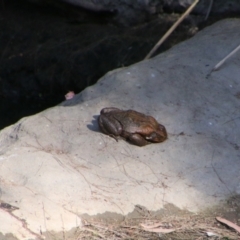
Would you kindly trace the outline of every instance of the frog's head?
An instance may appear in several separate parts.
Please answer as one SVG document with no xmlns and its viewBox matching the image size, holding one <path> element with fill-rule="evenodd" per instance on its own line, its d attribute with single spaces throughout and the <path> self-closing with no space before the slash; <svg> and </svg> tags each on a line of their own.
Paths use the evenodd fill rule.
<svg viewBox="0 0 240 240">
<path fill-rule="evenodd" d="M 167 133 L 166 129 L 163 125 L 159 124 L 158 125 L 158 126 L 156 130 L 152 132 L 148 135 L 146 136 L 146 140 L 150 141 L 151 142 L 162 142 L 166 140 L 167 138 Z"/>
</svg>

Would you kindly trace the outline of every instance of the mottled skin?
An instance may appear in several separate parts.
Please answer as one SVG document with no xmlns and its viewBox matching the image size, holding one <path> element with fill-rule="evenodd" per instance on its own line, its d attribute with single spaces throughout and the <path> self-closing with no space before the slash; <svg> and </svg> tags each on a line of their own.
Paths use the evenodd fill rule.
<svg viewBox="0 0 240 240">
<path fill-rule="evenodd" d="M 153 117 L 145 115 L 141 113 L 131 110 L 124 111 L 117 108 L 110 107 L 112 108 L 103 108 L 100 113 L 98 120 L 99 126 L 103 133 L 109 135 L 117 140 L 118 136 L 122 137 L 132 143 L 139 146 L 143 146 L 150 143 L 157 143 L 162 142 L 167 139 L 167 133 L 165 127 L 157 122 Z"/>
</svg>

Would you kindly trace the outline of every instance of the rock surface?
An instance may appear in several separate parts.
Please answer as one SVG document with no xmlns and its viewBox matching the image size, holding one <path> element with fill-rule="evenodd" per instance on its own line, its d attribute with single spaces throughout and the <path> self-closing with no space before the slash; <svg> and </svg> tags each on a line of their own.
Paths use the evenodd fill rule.
<svg viewBox="0 0 240 240">
<path fill-rule="evenodd" d="M 211 9 L 210 14 L 213 15 L 217 15 L 224 14 L 226 15 L 230 13 L 239 13 L 240 9 L 240 2 L 237 0 L 219 0 L 217 1 L 212 1 Z M 170 9 L 172 11 L 182 11 L 187 8 L 195 1 L 193 0 L 181 0 L 175 1 L 169 0 L 165 0 L 164 3 L 163 7 L 166 8 Z M 194 9 L 192 13 L 205 15 L 207 13 L 209 6 L 210 8 L 211 1 L 207 0 L 200 0 Z"/>
<path fill-rule="evenodd" d="M 179 208 L 194 212 L 198 212 L 221 203 L 221 201 L 235 194 L 240 194 L 240 136 L 240 110 L 239 53 L 232 57 L 217 71 L 208 74 L 216 64 L 239 44 L 239 20 L 230 19 L 218 23 L 205 29 L 189 40 L 177 45 L 168 51 L 152 59 L 138 63 L 127 68 L 119 69 L 108 73 L 93 86 L 60 105 L 33 116 L 26 118 L 0 132 L 0 185 L 1 199 L 0 218 L 2 234 L 12 233 L 19 239 L 39 238 L 41 232 L 68 230 L 81 224 L 81 216 L 85 214 L 95 215 L 106 211 L 125 215 L 132 211 L 137 204 L 154 211 L 163 208 L 165 204 L 171 203 Z M 99 132 L 96 119 L 101 109 L 108 106 L 113 106 L 124 109 L 133 109 L 153 116 L 168 129 L 169 139 L 161 144 L 152 144 L 141 148 L 130 144 L 122 140 L 118 142 Z M 11 206 L 19 208 L 13 210 Z"/>
<path fill-rule="evenodd" d="M 59 3 L 64 2 L 69 4 L 87 9 L 93 11 L 99 12 L 103 11 L 115 13 L 117 16 L 118 22 L 127 25 L 144 21 L 151 15 L 161 13 L 166 10 L 173 12 L 182 12 L 186 10 L 195 0 L 139 0 L 138 1 L 134 0 L 111 0 L 113 1 L 105 0 L 58 0 Z M 240 8 L 240 2 L 237 0 L 220 0 L 216 1 L 213 1 L 211 7 L 211 14 L 215 15 L 224 14 L 239 14 Z M 207 13 L 211 1 L 207 0 L 201 0 L 192 12 L 203 15 Z M 30 1 L 39 3 L 56 4 L 56 1 L 48 0 L 28 0 Z"/>
</svg>

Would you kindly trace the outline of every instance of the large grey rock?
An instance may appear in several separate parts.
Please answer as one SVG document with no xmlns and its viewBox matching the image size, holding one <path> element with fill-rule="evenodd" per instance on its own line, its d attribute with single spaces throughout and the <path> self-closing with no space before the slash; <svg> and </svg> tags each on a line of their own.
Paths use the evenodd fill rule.
<svg viewBox="0 0 240 240">
<path fill-rule="evenodd" d="M 93 86 L 58 106 L 24 119 L 0 132 L 0 182 L 1 202 L 20 208 L 12 211 L 6 208 L 0 208 L 1 233 L 5 234 L 11 232 L 20 239 L 27 238 L 34 238 L 42 232 L 52 230 L 56 231 L 67 230 L 81 225 L 81 215 L 86 214 L 93 215 L 107 211 L 125 215 L 133 210 L 135 205 L 141 205 L 150 210 L 157 210 L 163 208 L 165 204 L 170 203 L 182 209 L 197 212 L 221 203 L 221 201 L 235 194 L 240 194 L 240 129 L 239 106 L 240 102 L 239 53 L 228 60 L 220 69 L 207 77 L 214 65 L 238 45 L 240 37 L 239 27 L 240 21 L 230 19 L 218 23 L 205 29 L 189 40 L 152 59 L 108 73 Z M 122 141 L 117 142 L 113 139 L 99 132 L 96 119 L 102 107 L 113 106 L 124 109 L 134 109 L 153 116 L 168 129 L 169 139 L 161 144 L 153 144 L 141 148 Z"/>
</svg>

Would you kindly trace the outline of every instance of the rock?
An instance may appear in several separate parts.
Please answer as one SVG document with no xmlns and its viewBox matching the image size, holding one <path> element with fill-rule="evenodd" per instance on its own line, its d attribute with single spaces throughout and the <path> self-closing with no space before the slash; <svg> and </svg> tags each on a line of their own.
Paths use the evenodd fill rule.
<svg viewBox="0 0 240 240">
<path fill-rule="evenodd" d="M 156 6 L 151 4 L 147 1 L 143 0 L 137 0 L 139 1 L 132 0 L 128 1 L 124 0 L 111 1 L 107 0 L 102 1 L 94 0 L 91 1 L 87 0 L 61 0 L 57 1 L 47 0 L 28 0 L 37 4 L 61 6 L 61 3 L 66 3 L 74 6 L 79 7 L 95 12 L 106 12 L 114 14 L 116 16 L 115 19 L 119 24 L 127 26 L 140 23 L 145 21 L 150 14 L 156 13 Z"/>
<path fill-rule="evenodd" d="M 212 0 L 213 4 L 212 5 L 210 14 L 214 16 L 219 16 L 223 14 L 227 15 L 228 14 L 236 14 L 240 12 L 240 2 L 237 0 L 220 0 L 216 1 Z M 191 5 L 195 0 L 181 0 L 175 1 L 169 0 L 165 0 L 163 5 L 162 7 L 171 11 L 181 12 L 183 11 Z M 197 14 L 206 15 L 208 9 L 211 1 L 207 0 L 201 0 L 196 6 L 193 11 L 193 13 Z"/>
<path fill-rule="evenodd" d="M 146 21 L 150 16 L 154 14 L 158 14 L 167 11 L 175 12 L 180 13 L 185 11 L 195 0 L 166 0 L 162 1 L 150 0 L 127 0 L 111 0 L 113 1 L 106 0 L 102 1 L 94 0 L 91 1 L 87 0 L 60 0 L 59 3 L 63 2 L 97 12 L 103 12 L 101 11 L 111 12 L 116 14 L 116 19 L 119 23 L 127 26 L 130 25 L 135 24 Z M 232 14 L 239 14 L 240 10 L 240 4 L 239 0 L 219 0 L 213 2 L 210 15 L 219 16 L 223 14 L 227 15 Z M 206 15 L 210 4 L 210 0 L 201 0 L 194 9 L 193 13 L 202 15 Z M 50 0 L 28 0 L 36 3 L 49 4 L 56 4 L 56 1 Z"/>
<path fill-rule="evenodd" d="M 199 32 L 195 37 L 176 46 L 152 59 L 138 63 L 129 67 L 116 70 L 108 73 L 95 84 L 60 105 L 30 117 L 24 118 L 14 125 L 0 131 L 0 180 L 1 203 L 12 205 L 13 209 L 0 208 L 1 234 L 13 233 L 18 239 L 42 237 L 40 232 L 69 230 L 80 225 L 84 214 L 93 215 L 109 212 L 125 215 L 132 211 L 137 204 L 153 211 L 161 209 L 167 204 L 196 213 L 215 206 L 235 194 L 240 194 L 240 170 L 239 159 L 240 155 L 239 80 L 239 60 L 237 54 L 230 59 L 217 71 L 208 74 L 216 64 L 239 44 L 239 19 L 228 19 L 217 23 Z M 122 109 L 133 109 L 153 116 L 167 128 L 169 139 L 159 144 L 153 144 L 140 148 L 121 140 L 117 142 L 112 138 L 99 132 L 96 118 L 102 108 L 112 106 Z"/>
</svg>

